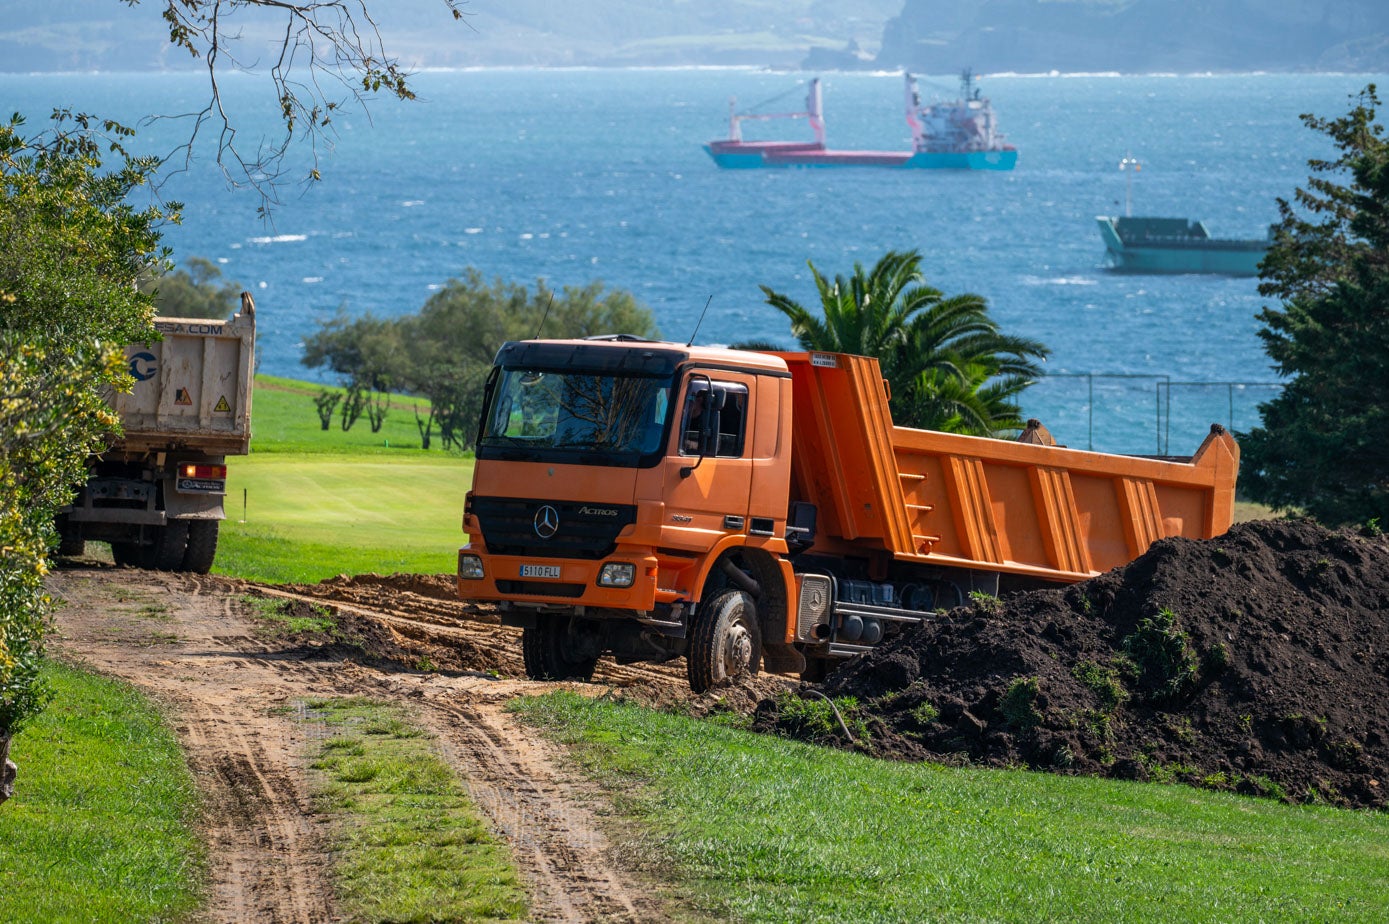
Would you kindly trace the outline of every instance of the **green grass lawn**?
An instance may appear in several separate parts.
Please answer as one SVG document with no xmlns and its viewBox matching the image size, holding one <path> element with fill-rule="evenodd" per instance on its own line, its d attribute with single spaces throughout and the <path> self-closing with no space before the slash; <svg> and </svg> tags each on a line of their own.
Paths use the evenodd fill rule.
<svg viewBox="0 0 1389 924">
<path fill-rule="evenodd" d="M 464 497 L 471 483 L 472 461 L 455 455 L 414 451 L 395 456 L 285 452 L 273 452 L 228 460 L 227 519 L 222 523 L 215 572 L 268 582 L 314 582 L 342 573 L 380 572 L 451 573 L 456 566 L 457 548 L 466 540 L 461 528 Z"/>
<path fill-rule="evenodd" d="M 505 842 L 490 832 L 460 783 L 435 751 L 432 741 L 398 707 L 356 697 L 308 701 L 302 719 L 325 724 L 331 735 L 317 742 L 312 783 L 316 809 L 332 823 L 334 850 L 334 885 L 343 918 L 354 922 L 511 921 L 526 918 L 527 898 Z"/>
<path fill-rule="evenodd" d="M 746 921 L 1175 921 L 1383 921 L 1389 892 L 1389 814 L 1304 807 L 1173 786 L 883 761 L 737 730 L 728 726 L 565 693 L 521 700 L 513 707 L 564 745 L 612 795 L 622 816 L 636 820 L 641 842 L 631 853 L 647 857 L 654 873 L 672 879 L 709 914 Z"/>
<path fill-rule="evenodd" d="M 416 408 L 423 417 L 428 415 L 429 401 L 419 397 L 393 395 L 380 432 L 372 433 L 365 414 L 347 431 L 342 430 L 340 413 L 333 416 L 328 429 L 323 430 L 313 401 L 324 390 L 342 394 L 342 388 L 289 379 L 256 375 L 252 402 L 252 452 L 341 452 L 393 454 L 400 449 L 421 450 L 422 438 L 416 423 Z M 430 452 L 433 456 L 443 454 L 436 427 Z"/>
<path fill-rule="evenodd" d="M 87 921 L 167 921 L 185 918 L 199 904 L 205 858 L 194 830 L 198 806 L 193 781 L 176 741 L 151 705 L 127 685 L 54 663 L 46 671 L 56 695 L 49 708 L 13 740 L 12 757 L 20 767 L 15 796 L 0 808 L 0 920 L 10 922 Z"/>
<path fill-rule="evenodd" d="M 422 450 L 411 406 L 429 407 L 423 399 L 395 396 L 380 433 L 372 434 L 364 417 L 344 433 L 335 417 L 331 429 L 322 430 L 312 401 L 324 386 L 258 375 L 253 402 L 252 451 L 249 456 L 228 458 L 228 492 L 214 571 L 253 580 L 296 583 L 315 582 L 341 573 L 390 572 L 451 573 L 456 565 L 456 550 L 464 541 L 461 524 L 464 497 L 471 483 L 472 456 L 440 450 L 436 432 L 433 449 Z"/>
</svg>

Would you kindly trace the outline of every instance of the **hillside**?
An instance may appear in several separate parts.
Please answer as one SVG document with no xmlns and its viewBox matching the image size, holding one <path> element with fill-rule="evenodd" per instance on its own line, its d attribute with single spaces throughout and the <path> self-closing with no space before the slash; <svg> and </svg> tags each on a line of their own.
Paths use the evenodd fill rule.
<svg viewBox="0 0 1389 924">
<path fill-rule="evenodd" d="M 365 0 L 379 26 L 388 51 L 410 67 L 740 65 L 794 67 L 813 45 L 840 47 L 851 40 L 875 52 L 886 20 L 901 10 L 901 0 L 864 0 L 847 9 L 823 0 L 712 0 L 702 3 L 601 0 L 565 7 L 562 12 L 543 0 L 467 0 L 459 5 L 465 19 L 455 22 L 443 0 Z M 169 47 L 160 4 L 148 0 L 132 8 L 110 0 L 70 0 L 59 5 L 32 0 L 8 0 L 0 29 L 0 71 L 19 72 L 184 69 L 202 64 Z M 233 19 L 243 34 L 244 49 L 238 56 L 244 63 L 266 58 L 256 50 L 283 32 L 282 18 L 240 9 Z"/>
<path fill-rule="evenodd" d="M 1211 0 L 1198 6 L 1178 0 L 985 0 L 974 4 L 929 0 L 864 0 L 849 7 L 820 0 L 710 0 L 704 3 L 592 0 L 562 10 L 542 0 L 462 2 L 463 22 L 454 22 L 444 0 L 366 0 L 390 53 L 411 67 L 548 66 L 728 66 L 909 69 L 941 75 L 969 66 L 984 72 L 1022 72 L 1389 71 L 1389 5 L 1373 0 Z M 149 0 L 131 7 L 109 0 L 71 0 L 60 5 L 31 0 L 8 0 L 0 31 L 0 72 L 187 69 L 203 63 L 169 46 L 160 3 Z M 237 57 L 244 64 L 266 59 L 266 47 L 283 33 L 283 19 L 245 8 L 234 10 L 227 23 L 242 35 Z"/>
<path fill-rule="evenodd" d="M 1121 72 L 1128 73 L 1230 71 L 1383 71 L 1389 68 L 1389 6 L 1377 0 L 1215 0 L 1195 6 L 1182 0 L 989 0 L 971 5 L 936 0 L 905 0 L 904 11 L 885 26 L 881 49 L 872 66 L 948 74 L 969 66 L 984 72 Z"/>
</svg>

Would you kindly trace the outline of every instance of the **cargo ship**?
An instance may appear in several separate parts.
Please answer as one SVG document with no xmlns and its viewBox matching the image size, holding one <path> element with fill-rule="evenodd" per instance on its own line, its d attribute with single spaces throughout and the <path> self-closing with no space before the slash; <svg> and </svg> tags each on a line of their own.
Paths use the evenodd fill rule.
<svg viewBox="0 0 1389 924">
<path fill-rule="evenodd" d="M 997 129 L 997 121 L 989 101 L 975 85 L 971 70 L 962 73 L 960 99 L 922 107 L 914 76 L 906 73 L 906 117 L 914 141 L 911 151 L 838 150 L 827 147 L 820 81 L 817 77 L 810 82 L 804 111 L 765 114 L 736 112 L 736 101 L 730 101 L 730 137 L 705 144 L 704 149 L 720 168 L 817 167 L 865 166 L 916 169 L 1012 170 L 1019 154 Z M 806 119 L 814 139 L 807 141 L 745 141 L 742 136 L 743 121 L 770 121 Z"/>
<path fill-rule="evenodd" d="M 1106 245 L 1108 258 L 1114 269 L 1124 272 L 1158 274 L 1208 273 L 1235 276 L 1255 276 L 1270 244 L 1270 239 L 1224 239 L 1212 237 L 1203 222 L 1179 218 L 1097 216 L 1100 233 Z"/>
</svg>

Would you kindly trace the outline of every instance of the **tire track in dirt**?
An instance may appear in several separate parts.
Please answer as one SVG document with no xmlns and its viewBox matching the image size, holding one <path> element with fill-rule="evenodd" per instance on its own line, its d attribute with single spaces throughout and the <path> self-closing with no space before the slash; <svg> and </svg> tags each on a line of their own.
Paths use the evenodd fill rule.
<svg viewBox="0 0 1389 924">
<path fill-rule="evenodd" d="M 521 630 L 499 624 L 495 615 L 488 613 L 479 618 L 476 605 L 459 603 L 456 609 L 441 607 L 436 600 L 404 592 L 391 604 L 379 594 L 371 594 L 365 604 L 359 595 L 343 591 L 307 593 L 266 585 L 247 585 L 262 595 L 324 605 L 377 621 L 406 637 L 418 640 L 466 639 L 486 650 L 504 665 L 499 672 L 514 677 L 525 676 L 521 656 Z M 622 687 L 641 684 L 669 690 L 680 696 L 687 695 L 684 665 L 620 664 L 606 658 L 600 660 L 594 674 L 594 682 Z M 340 585 L 320 585 L 336 590 Z"/>
<path fill-rule="evenodd" d="M 333 919 L 327 859 L 303 793 L 302 763 L 296 754 L 269 754 L 267 748 L 285 744 L 272 739 L 264 725 L 249 725 L 249 733 L 234 730 L 222 707 L 193 703 L 184 712 L 182 742 L 202 792 L 212 887 L 211 907 L 218 919 L 282 922 L 319 922 Z"/>
<path fill-rule="evenodd" d="M 566 769 L 559 749 L 509 713 L 504 704 L 519 695 L 535 695 L 557 689 L 574 689 L 574 684 L 412 675 L 376 676 L 388 699 L 411 701 L 416 715 L 434 735 L 447 761 L 459 770 L 476 805 L 487 815 L 495 830 L 511 844 L 514 859 L 529 885 L 532 904 L 530 921 L 638 922 L 668 919 L 653 891 L 621 863 L 619 853 L 607 836 L 592 806 L 603 804 L 597 787 Z"/>
<path fill-rule="evenodd" d="M 240 583 L 159 573 L 110 570 L 56 573 L 48 587 L 64 603 L 58 612 L 55 651 L 132 683 L 162 703 L 174 726 L 201 795 L 203 828 L 209 856 L 210 921 L 324 922 L 334 919 L 327 857 L 308 802 L 302 730 L 283 713 L 292 697 L 324 686 L 320 671 L 299 672 L 266 657 L 271 655 L 237 613 L 235 601 L 242 588 Z"/>
<path fill-rule="evenodd" d="M 308 797 L 307 739 L 324 732 L 293 717 L 295 703 L 321 696 L 364 695 L 404 704 L 430 731 L 496 832 L 507 840 L 532 896 L 532 919 L 542 921 L 642 921 L 667 919 L 653 891 L 624 866 L 591 807 L 600 796 L 592 785 L 565 768 L 559 750 L 504 710 L 506 699 L 563 687 L 592 695 L 618 686 L 664 697 L 686 696 L 683 671 L 664 666 L 601 664 L 595 685 L 539 684 L 472 671 L 426 673 L 333 660 L 310 649 L 278 650 L 257 635 L 239 598 L 251 593 L 323 603 L 379 623 L 402 636 L 455 645 L 520 676 L 519 632 L 478 616 L 475 606 L 406 593 L 391 607 L 389 588 L 373 590 L 370 606 L 212 576 L 189 576 L 95 566 L 62 570 L 51 575 L 49 591 L 62 600 L 53 647 L 57 653 L 128 681 L 163 702 L 186 752 L 203 800 L 212 892 L 205 919 L 218 922 L 263 921 L 308 924 L 335 920 L 326 839 Z"/>
</svg>

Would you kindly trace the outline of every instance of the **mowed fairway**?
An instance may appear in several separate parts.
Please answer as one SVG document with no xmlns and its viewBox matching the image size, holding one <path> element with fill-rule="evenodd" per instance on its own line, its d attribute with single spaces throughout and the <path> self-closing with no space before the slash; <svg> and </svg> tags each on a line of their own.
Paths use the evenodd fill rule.
<svg viewBox="0 0 1389 924">
<path fill-rule="evenodd" d="M 464 497 L 471 482 L 472 460 L 455 455 L 406 450 L 396 454 L 269 452 L 228 459 L 227 519 L 223 522 L 215 572 L 269 582 L 314 582 L 342 573 L 378 572 L 452 573 L 458 547 L 466 540 L 461 528 Z"/>
</svg>

